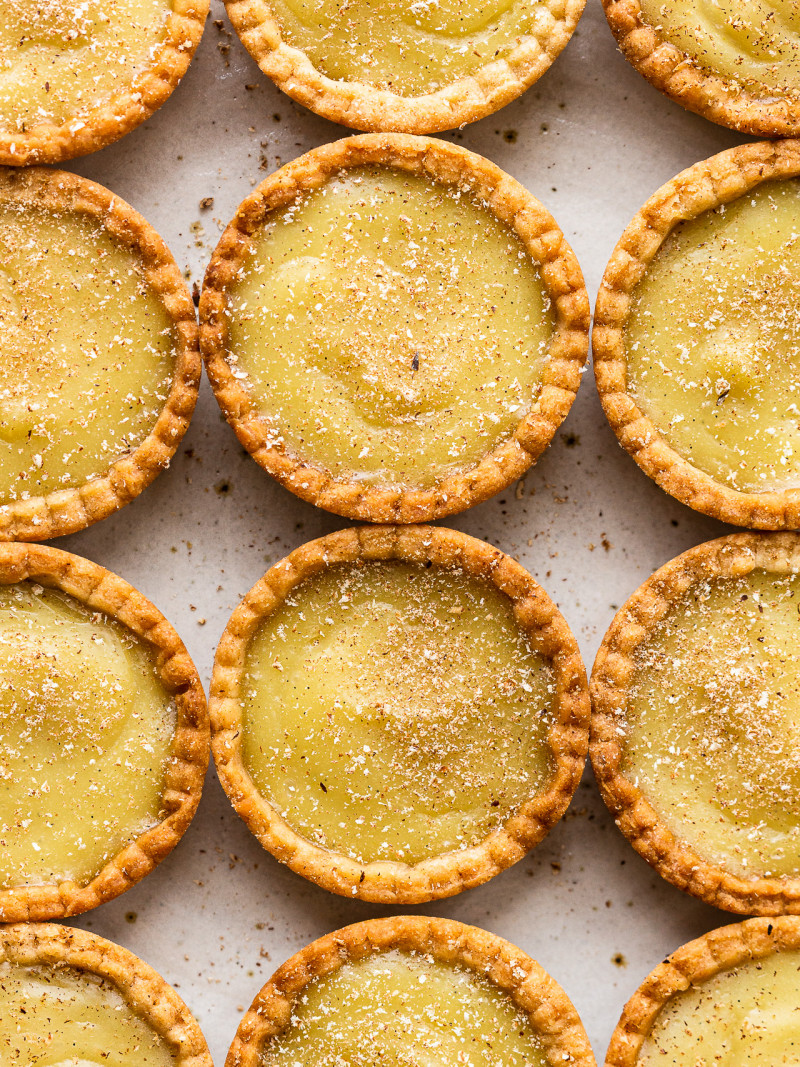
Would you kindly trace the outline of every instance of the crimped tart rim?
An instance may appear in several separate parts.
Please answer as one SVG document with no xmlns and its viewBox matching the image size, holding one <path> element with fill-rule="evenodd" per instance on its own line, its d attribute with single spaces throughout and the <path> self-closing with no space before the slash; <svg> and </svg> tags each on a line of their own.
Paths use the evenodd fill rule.
<svg viewBox="0 0 800 1067">
<path fill-rule="evenodd" d="M 765 492 L 742 492 L 724 485 L 686 460 L 669 445 L 650 418 L 644 414 L 628 391 L 625 334 L 635 289 L 669 234 L 680 223 L 742 196 L 765 181 L 800 177 L 800 139 L 742 145 L 719 153 L 684 170 L 654 193 L 626 228 L 609 261 L 597 299 L 592 337 L 595 379 L 605 414 L 621 445 L 652 480 L 673 497 L 697 511 L 734 525 L 765 529 L 800 528 L 800 488 Z"/>
<path fill-rule="evenodd" d="M 159 681 L 175 701 L 176 725 L 171 744 L 171 758 L 166 766 L 162 798 L 164 815 L 159 823 L 126 846 L 86 885 L 67 880 L 59 884 L 24 886 L 0 890 L 0 924 L 58 919 L 82 913 L 120 895 L 152 871 L 176 846 L 191 822 L 201 796 L 209 753 L 209 722 L 205 696 L 197 671 L 180 637 L 156 607 L 121 577 L 82 557 L 49 546 L 11 543 L 0 544 L 0 584 L 7 585 L 27 580 L 65 592 L 84 605 L 121 623 L 154 651 Z"/>
<path fill-rule="evenodd" d="M 671 999 L 723 972 L 744 963 L 765 959 L 781 951 L 800 949 L 800 918 L 784 916 L 772 919 L 754 918 L 716 929 L 680 947 L 654 969 L 627 1003 L 610 1042 L 604 1067 L 637 1067 L 639 1053 L 659 1014 Z"/>
<path fill-rule="evenodd" d="M 532 1029 L 542 1042 L 548 1061 L 555 1067 L 569 1061 L 577 1067 L 595 1067 L 595 1062 L 582 1022 L 564 990 L 537 962 L 507 941 L 487 931 L 452 920 L 417 916 L 399 916 L 360 922 L 328 934 L 305 947 L 283 964 L 258 994 L 240 1024 L 226 1059 L 225 1067 L 260 1067 L 262 1050 L 267 1039 L 280 1035 L 290 1022 L 294 1004 L 310 983 L 335 971 L 346 963 L 391 950 L 419 953 L 444 962 L 459 964 L 483 977 L 508 996 L 529 1021 Z"/>
<path fill-rule="evenodd" d="M 410 904 L 448 897 L 486 881 L 513 864 L 539 843 L 565 812 L 581 778 L 588 744 L 589 697 L 584 668 L 575 638 L 555 605 L 522 566 L 491 545 L 455 531 L 438 527 L 363 527 L 343 530 L 305 544 L 271 568 L 244 598 L 230 619 L 217 650 L 211 686 L 212 749 L 220 781 L 238 814 L 264 847 L 289 868 L 333 893 L 369 901 Z M 547 738 L 556 767 L 547 789 L 527 801 L 520 810 L 476 845 L 411 864 L 388 861 L 361 862 L 313 843 L 296 831 L 257 790 L 242 759 L 242 708 L 239 700 L 247 647 L 258 626 L 301 583 L 329 567 L 351 562 L 396 560 L 458 568 L 491 582 L 513 601 L 515 619 L 523 632 L 534 636 L 537 648 L 549 659 L 554 673 L 556 719 Z"/>
<path fill-rule="evenodd" d="M 169 464 L 189 424 L 197 397 L 201 372 L 196 315 L 192 299 L 180 270 L 163 240 L 137 211 L 105 187 L 69 172 L 37 167 L 21 170 L 0 169 L 0 203 L 17 203 L 55 212 L 72 213 L 97 221 L 117 243 L 141 258 L 146 283 L 171 319 L 175 340 L 174 370 L 169 394 L 151 431 L 132 452 L 114 461 L 103 474 L 89 479 L 80 486 L 0 504 L 0 541 L 16 540 L 39 541 L 74 533 L 110 515 L 140 494 Z"/>
<path fill-rule="evenodd" d="M 653 627 L 665 618 L 673 603 L 696 583 L 722 576 L 746 576 L 757 568 L 781 575 L 800 573 L 800 534 L 747 532 L 733 534 L 696 546 L 665 564 L 634 592 L 617 614 L 601 644 L 591 675 L 592 710 L 590 757 L 603 799 L 620 829 L 636 850 L 665 880 L 714 907 L 737 913 L 759 915 L 800 914 L 800 875 L 778 878 L 747 878 L 731 873 L 720 865 L 707 860 L 665 826 L 646 794 L 625 776 L 621 768 L 625 743 L 620 733 L 629 687 L 635 675 L 635 652 Z"/>
<path fill-rule="evenodd" d="M 331 79 L 316 68 L 304 51 L 287 43 L 268 0 L 225 0 L 228 17 L 246 48 L 263 72 L 284 92 L 296 101 L 329 120 L 359 130 L 430 134 L 472 123 L 496 111 L 521 95 L 543 75 L 570 40 L 585 6 L 585 0 L 542 0 L 550 18 L 544 20 L 538 36 L 533 34 L 521 37 L 507 58 L 487 63 L 477 74 L 460 78 L 432 93 L 406 96 L 373 87 L 363 82 Z"/>
<path fill-rule="evenodd" d="M 113 985 L 128 1004 L 169 1046 L 175 1057 L 176 1067 L 214 1067 L 204 1036 L 197 1022 L 175 990 L 148 964 L 120 945 L 83 930 L 49 923 L 21 923 L 9 926 L 0 926 L 0 961 L 25 967 L 38 966 L 55 969 L 66 968 L 100 976 Z"/>
<path fill-rule="evenodd" d="M 41 122 L 34 125 L 21 133 L 0 129 L 0 166 L 27 166 L 31 164 L 55 164 L 94 152 L 118 140 L 133 130 L 163 105 L 182 79 L 200 42 L 211 0 L 171 0 L 172 10 L 166 22 L 163 41 L 150 65 L 135 78 L 127 89 L 113 96 L 111 100 L 95 107 L 81 117 L 78 127 L 74 117 L 64 123 Z"/>
<path fill-rule="evenodd" d="M 346 138 L 313 150 L 279 169 L 243 201 L 216 248 L 206 274 L 200 305 L 200 339 L 207 372 L 221 410 L 244 447 L 263 468 L 301 499 L 350 519 L 377 522 L 420 522 L 451 515 L 489 498 L 522 476 L 547 446 L 573 403 L 588 353 L 589 304 L 579 264 L 552 216 L 525 188 L 485 158 L 443 141 L 397 134 L 371 134 Z M 556 325 L 543 370 L 539 395 L 510 438 L 502 442 L 468 470 L 444 477 L 430 490 L 368 484 L 347 477 L 335 478 L 327 471 L 271 440 L 270 423 L 260 412 L 228 362 L 227 293 L 251 246 L 251 239 L 271 212 L 285 207 L 304 192 L 319 187 L 342 170 L 364 165 L 377 165 L 403 170 L 441 183 L 473 190 L 499 220 L 511 226 L 540 270 L 543 285 L 552 302 Z"/>
<path fill-rule="evenodd" d="M 683 50 L 661 37 L 657 30 L 645 20 L 639 0 L 602 0 L 608 23 L 624 56 L 643 77 L 673 101 L 713 122 L 750 135 L 764 137 L 788 137 L 800 134 L 800 94 L 794 97 L 770 93 L 767 89 L 761 94 L 732 79 L 705 68 Z"/>
</svg>

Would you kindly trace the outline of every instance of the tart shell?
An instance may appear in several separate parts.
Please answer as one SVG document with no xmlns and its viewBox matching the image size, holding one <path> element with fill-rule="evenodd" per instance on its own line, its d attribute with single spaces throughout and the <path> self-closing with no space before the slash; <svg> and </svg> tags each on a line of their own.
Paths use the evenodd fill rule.
<svg viewBox="0 0 800 1067">
<path fill-rule="evenodd" d="M 654 969 L 627 1003 L 610 1043 L 604 1067 L 635 1067 L 643 1044 L 650 1033 L 659 1014 L 672 998 L 712 978 L 719 973 L 744 963 L 766 959 L 777 952 L 800 949 L 800 919 L 785 916 L 771 920 L 755 918 L 716 929 L 682 946 Z"/>
<path fill-rule="evenodd" d="M 147 875 L 171 852 L 189 826 L 199 802 L 208 763 L 209 727 L 205 696 L 195 667 L 178 635 L 161 613 L 140 593 L 121 578 L 87 559 L 44 545 L 0 544 L 0 584 L 12 584 L 27 580 L 62 591 L 93 610 L 101 612 L 125 626 L 153 650 L 160 683 L 172 697 L 176 710 L 176 725 L 171 747 L 171 757 L 165 772 L 161 821 L 124 848 L 87 884 L 66 881 L 59 884 L 24 886 L 0 890 L 0 923 L 53 920 L 80 914 L 120 895 Z"/>
<path fill-rule="evenodd" d="M 680 48 L 662 38 L 656 30 L 644 20 L 639 0 L 602 0 L 608 23 L 624 56 L 641 75 L 673 101 L 713 122 L 750 135 L 765 137 L 788 137 L 800 134 L 800 97 L 770 95 L 767 90 L 761 95 L 723 76 L 704 69 Z"/>
<path fill-rule="evenodd" d="M 511 998 L 541 1040 L 548 1062 L 554 1067 L 567 1063 L 580 1067 L 596 1067 L 582 1022 L 565 992 L 538 963 L 506 941 L 482 929 L 451 920 L 413 916 L 400 916 L 382 919 L 374 919 L 348 926 L 313 942 L 286 962 L 262 989 L 241 1022 L 226 1059 L 225 1067 L 259 1067 L 266 1042 L 282 1033 L 290 1023 L 294 1005 L 310 983 L 339 969 L 343 964 L 383 952 L 394 950 L 418 953 L 467 968 L 486 979 Z"/>
<path fill-rule="evenodd" d="M 420 522 L 459 512 L 496 494 L 523 474 L 547 446 L 572 405 L 588 353 L 589 306 L 580 266 L 552 216 L 524 187 L 483 157 L 442 141 L 394 134 L 375 134 L 347 138 L 309 152 L 270 176 L 243 202 L 219 242 L 206 273 L 200 305 L 200 339 L 206 368 L 220 408 L 244 447 L 265 470 L 303 500 L 351 519 L 375 522 Z M 556 327 L 543 370 L 541 392 L 512 435 L 471 468 L 446 477 L 430 490 L 364 484 L 355 479 L 337 478 L 273 441 L 268 420 L 263 417 L 228 362 L 227 293 L 244 261 L 254 236 L 271 212 L 287 206 L 305 191 L 317 188 L 344 169 L 373 164 L 399 169 L 474 193 L 503 222 L 513 229 L 539 268 L 544 288 L 552 302 Z"/>
<path fill-rule="evenodd" d="M 304 545 L 276 565 L 254 586 L 234 612 L 218 646 L 211 686 L 212 747 L 220 781 L 238 814 L 264 847 L 292 870 L 331 892 L 373 902 L 411 904 L 447 897 L 483 883 L 522 858 L 562 817 L 580 780 L 587 750 L 589 702 L 585 673 L 577 644 L 563 617 L 546 594 L 520 565 L 490 545 L 453 530 L 435 527 L 362 527 L 334 533 Z M 278 608 L 295 587 L 327 567 L 359 561 L 395 560 L 455 568 L 493 583 L 512 600 L 516 622 L 553 666 L 556 716 L 548 738 L 556 767 L 547 789 L 526 802 L 517 813 L 475 846 L 433 857 L 412 865 L 390 861 L 361 862 L 319 846 L 297 833 L 256 788 L 242 759 L 242 709 L 239 699 L 248 645 L 260 622 Z"/>
<path fill-rule="evenodd" d="M 538 33 L 521 37 L 507 59 L 490 62 L 475 75 L 461 78 L 433 93 L 405 96 L 357 81 L 333 80 L 318 70 L 304 52 L 286 42 L 268 0 L 225 0 L 228 15 L 241 40 L 262 71 L 284 92 L 299 103 L 331 121 L 362 131 L 389 131 L 413 134 L 428 134 L 463 126 L 491 114 L 517 98 L 541 77 L 570 40 L 584 8 L 585 0 L 544 0 L 546 14 L 540 21 Z"/>
<path fill-rule="evenodd" d="M 0 964 L 6 962 L 23 967 L 70 968 L 101 977 L 114 986 L 131 1008 L 165 1041 L 173 1055 L 176 1067 L 214 1067 L 205 1039 L 196 1021 L 174 989 L 146 963 L 124 948 L 99 936 L 78 929 L 47 923 L 27 923 L 0 927 Z"/>
<path fill-rule="evenodd" d="M 0 130 L 0 164 L 8 166 L 25 166 L 33 164 L 55 164 L 96 151 L 120 139 L 147 119 L 166 102 L 184 75 L 199 44 L 208 12 L 210 0 L 172 0 L 172 11 L 167 19 L 163 41 L 156 51 L 149 67 L 140 73 L 126 90 L 113 97 L 109 102 L 94 107 L 77 121 L 60 124 L 45 122 L 37 123 L 20 133 Z"/>
<path fill-rule="evenodd" d="M 800 177 L 800 139 L 742 145 L 720 153 L 685 170 L 659 189 L 635 216 L 620 239 L 606 269 L 596 304 L 592 342 L 596 383 L 606 416 L 622 447 L 629 452 L 641 469 L 666 492 L 695 510 L 731 524 L 762 529 L 797 529 L 800 525 L 800 488 L 759 493 L 738 491 L 719 482 L 680 456 L 665 440 L 628 391 L 625 332 L 633 301 L 633 292 L 670 232 L 681 222 L 740 197 L 766 180 Z"/>
<path fill-rule="evenodd" d="M 629 686 L 635 674 L 635 652 L 650 630 L 665 617 L 674 601 L 697 583 L 721 576 L 745 576 L 758 567 L 779 574 L 800 573 L 800 535 L 784 533 L 772 534 L 737 533 L 702 544 L 668 562 L 639 587 L 618 613 L 605 636 L 594 664 L 590 685 L 593 703 L 590 756 L 602 796 L 619 828 L 636 850 L 665 880 L 714 907 L 737 913 L 756 915 L 800 914 L 800 875 L 789 878 L 742 878 L 703 858 L 665 826 L 646 796 L 622 771 L 624 752 L 621 740 Z"/>
<path fill-rule="evenodd" d="M 173 378 L 168 396 L 151 433 L 134 449 L 114 462 L 104 474 L 86 481 L 83 485 L 0 505 L 0 541 L 15 540 L 40 541 L 73 533 L 103 519 L 134 499 L 169 464 L 189 424 L 197 398 L 201 369 L 194 304 L 181 272 L 160 236 L 132 207 L 101 185 L 64 171 L 34 168 L 25 170 L 0 169 L 0 204 L 12 203 L 81 215 L 98 222 L 118 244 L 141 258 L 146 283 L 168 313 L 174 327 L 175 349 Z"/>
</svg>

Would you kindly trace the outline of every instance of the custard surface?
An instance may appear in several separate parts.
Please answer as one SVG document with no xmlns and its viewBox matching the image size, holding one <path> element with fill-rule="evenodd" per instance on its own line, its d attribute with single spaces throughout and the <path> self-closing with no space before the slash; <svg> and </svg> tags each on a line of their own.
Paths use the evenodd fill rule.
<svg viewBox="0 0 800 1067">
<path fill-rule="evenodd" d="M 554 718 L 552 670 L 516 627 L 509 599 L 485 581 L 458 572 L 408 563 L 371 563 L 364 565 L 338 565 L 300 584 L 281 607 L 261 623 L 248 647 L 242 691 L 244 764 L 259 791 L 306 839 L 362 862 L 393 860 L 411 863 L 476 844 L 549 784 L 555 765 L 547 737 Z"/>
<path fill-rule="evenodd" d="M 765 182 L 750 193 L 677 226 L 667 238 L 635 290 L 625 336 L 629 392 L 673 449 L 691 464 L 730 488 L 748 493 L 800 487 L 800 243 L 800 179 Z"/>
<path fill-rule="evenodd" d="M 549 302 L 537 269 L 514 232 L 469 195 L 421 177 L 389 169 L 359 168 L 343 172 L 283 211 L 275 213 L 252 239 L 252 247 L 228 294 L 229 365 L 270 426 L 269 445 L 281 446 L 337 476 L 378 484 L 430 488 L 447 475 L 469 469 L 513 433 L 540 393 L 543 366 L 554 327 Z"/>
<path fill-rule="evenodd" d="M 14 586 L 0 586 L 0 888 L 53 884 L 69 879 L 86 885 L 116 853 L 162 819 L 163 784 L 175 725 L 175 708 L 158 678 L 150 651 L 127 629 L 60 592 L 29 583 Z"/>
</svg>

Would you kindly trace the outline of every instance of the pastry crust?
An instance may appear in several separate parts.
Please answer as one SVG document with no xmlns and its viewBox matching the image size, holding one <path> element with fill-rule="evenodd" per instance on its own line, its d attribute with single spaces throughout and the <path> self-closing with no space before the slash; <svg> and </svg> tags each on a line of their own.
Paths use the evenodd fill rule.
<svg viewBox="0 0 800 1067">
<path fill-rule="evenodd" d="M 234 611 L 218 647 L 211 686 L 212 748 L 220 780 L 238 814 L 265 848 L 293 870 L 331 892 L 374 902 L 412 904 L 447 897 L 481 884 L 522 858 L 561 819 L 581 778 L 588 745 L 589 698 L 583 663 L 574 637 L 552 601 L 519 564 L 494 547 L 459 532 L 441 527 L 361 527 L 338 532 L 305 544 L 269 570 Z M 522 808 L 478 844 L 412 864 L 387 861 L 363 863 L 319 846 L 297 833 L 258 791 L 243 764 L 240 693 L 248 644 L 261 621 L 278 608 L 296 586 L 325 568 L 355 561 L 397 560 L 457 568 L 493 583 L 513 601 L 516 622 L 551 663 L 554 675 L 556 717 L 548 738 L 556 767 L 546 791 L 531 798 Z"/>
<path fill-rule="evenodd" d="M 767 529 L 800 528 L 800 489 L 764 492 L 744 492 L 725 486 L 681 457 L 660 434 L 653 422 L 642 412 L 628 391 L 625 332 L 632 305 L 633 291 L 674 226 L 722 204 L 733 201 L 767 180 L 800 177 L 800 140 L 746 144 L 718 154 L 683 171 L 659 189 L 638 212 L 621 237 L 608 264 L 597 299 L 592 340 L 595 376 L 604 411 L 619 441 L 646 474 L 670 495 L 696 510 L 733 525 Z"/>
<path fill-rule="evenodd" d="M 800 96 L 770 94 L 766 89 L 760 94 L 733 80 L 705 69 L 678 47 L 662 38 L 656 29 L 644 20 L 639 0 L 602 0 L 608 23 L 624 56 L 644 78 L 673 101 L 713 122 L 750 135 L 765 137 L 791 137 L 800 133 Z"/>
<path fill-rule="evenodd" d="M 174 368 L 171 389 L 157 420 L 147 437 L 131 452 L 117 459 L 103 475 L 90 479 L 82 485 L 0 505 L 0 541 L 15 540 L 39 541 L 74 533 L 113 513 L 136 497 L 169 464 L 189 424 L 196 401 L 201 370 L 194 305 L 184 279 L 167 246 L 153 228 L 132 207 L 104 187 L 72 173 L 41 168 L 22 170 L 0 169 L 0 204 L 9 202 L 86 216 L 101 225 L 115 241 L 141 258 L 146 282 L 170 317 L 174 330 Z"/>
<path fill-rule="evenodd" d="M 77 122 L 72 121 L 61 124 L 46 122 L 38 123 L 20 133 L 0 130 L 0 164 L 7 166 L 26 166 L 32 164 L 54 164 L 94 152 L 118 140 L 147 119 L 166 102 L 184 75 L 199 44 L 208 12 L 210 0 L 172 0 L 172 10 L 165 25 L 163 42 L 156 50 L 149 67 L 138 75 L 126 90 L 113 97 L 111 101 L 94 107 Z"/>
<path fill-rule="evenodd" d="M 317 69 L 305 52 L 286 43 L 268 0 L 225 0 L 228 16 L 246 48 L 264 73 L 285 93 L 321 116 L 339 124 L 363 131 L 389 131 L 412 134 L 430 134 L 472 123 L 498 110 L 518 97 L 541 77 L 570 40 L 584 8 L 585 0 L 544 0 L 545 15 L 538 23 L 538 32 L 521 38 L 507 58 L 488 63 L 475 75 L 461 78 L 435 92 L 422 95 L 405 96 L 358 81 L 333 80 Z"/>
<path fill-rule="evenodd" d="M 663 823 L 644 793 L 623 774 L 624 726 L 628 691 L 635 672 L 635 652 L 650 630 L 666 616 L 673 602 L 696 584 L 720 576 L 745 576 L 757 568 L 781 575 L 800 573 L 800 535 L 787 533 L 761 534 L 748 532 L 730 535 L 700 545 L 669 561 L 636 590 L 616 616 L 604 638 L 593 667 L 590 685 L 593 705 L 590 752 L 593 769 L 604 800 L 620 829 L 636 850 L 668 882 L 715 907 L 736 913 L 757 915 L 800 914 L 800 876 L 780 878 L 742 878 L 702 858 L 692 847 L 675 836 Z"/>
<path fill-rule="evenodd" d="M 291 1021 L 293 1007 L 310 983 L 335 971 L 345 963 L 392 950 L 418 953 L 467 968 L 487 979 L 510 998 L 528 1020 L 541 1041 L 549 1063 L 556 1067 L 568 1062 L 578 1067 L 596 1067 L 580 1017 L 564 991 L 537 962 L 508 942 L 480 928 L 445 919 L 411 916 L 399 916 L 357 923 L 320 938 L 289 959 L 260 991 L 242 1020 L 228 1054 L 224 1067 L 260 1067 L 262 1050 L 269 1039 L 280 1035 Z"/>
<path fill-rule="evenodd" d="M 267 178 L 242 204 L 218 244 L 206 274 L 200 306 L 201 346 L 209 378 L 220 406 L 243 446 L 273 477 L 303 500 L 351 519 L 376 522 L 420 522 L 454 514 L 492 496 L 523 475 L 549 443 L 574 401 L 588 351 L 589 306 L 580 266 L 551 214 L 521 185 L 483 157 L 442 141 L 395 134 L 374 134 L 347 138 L 311 151 Z M 541 392 L 512 435 L 468 470 L 450 475 L 430 489 L 409 489 L 388 485 L 367 485 L 354 479 L 338 478 L 274 441 L 275 435 L 228 362 L 227 293 L 251 246 L 251 240 L 271 211 L 285 207 L 305 191 L 317 188 L 343 169 L 373 164 L 400 169 L 475 193 L 498 218 L 514 230 L 540 270 L 544 287 L 552 302 L 556 326 L 543 369 Z"/>
<path fill-rule="evenodd" d="M 640 1051 L 660 1012 L 673 997 L 743 963 L 765 959 L 778 952 L 800 949 L 800 919 L 785 916 L 770 920 L 755 918 L 716 929 L 682 946 L 655 968 L 627 1003 L 610 1042 L 604 1067 L 635 1067 Z"/>
<path fill-rule="evenodd" d="M 128 1004 L 168 1045 L 175 1059 L 175 1067 L 214 1067 L 207 1044 L 198 1024 L 187 1007 L 172 987 L 146 963 L 123 947 L 96 935 L 82 930 L 48 923 L 26 923 L 15 925 L 0 926 L 0 964 L 7 962 L 17 966 L 54 969 L 67 968 L 99 976 L 114 986 Z"/>
<path fill-rule="evenodd" d="M 0 890 L 0 923 L 53 920 L 76 915 L 103 904 L 129 889 L 158 865 L 177 844 L 191 822 L 201 795 L 209 754 L 209 722 L 205 696 L 197 671 L 180 637 L 152 603 L 120 577 L 87 559 L 49 546 L 0 544 L 0 584 L 7 585 L 27 580 L 65 592 L 86 606 L 117 620 L 145 642 L 154 652 L 160 684 L 172 695 L 176 711 L 176 724 L 171 746 L 172 757 L 165 771 L 161 821 L 124 848 L 85 886 L 68 880 L 57 885 L 36 885 Z"/>
</svg>

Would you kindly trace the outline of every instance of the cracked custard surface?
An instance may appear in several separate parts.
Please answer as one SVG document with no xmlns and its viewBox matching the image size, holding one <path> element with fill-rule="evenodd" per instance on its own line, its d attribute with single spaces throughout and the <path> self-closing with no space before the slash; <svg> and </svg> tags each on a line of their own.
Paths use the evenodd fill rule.
<svg viewBox="0 0 800 1067">
<path fill-rule="evenodd" d="M 267 1044 L 260 1056 L 261 1067 L 408 1067 L 452 1067 L 456 1064 L 471 1067 L 547 1067 L 548 1061 L 532 1028 L 508 996 L 469 969 L 412 953 L 391 951 L 346 963 L 331 974 L 312 981 L 293 1006 L 291 1022 L 283 1034 Z"/>
<path fill-rule="evenodd" d="M 166 1043 L 129 1005 L 112 983 L 94 974 L 67 967 L 24 966 L 0 962 L 0 1061 L 9 1067 L 173 1067 L 175 1061 Z"/>
<path fill-rule="evenodd" d="M 554 691 L 551 668 L 532 647 L 513 619 L 511 601 L 490 583 L 454 570 L 397 562 L 336 566 L 300 584 L 277 610 L 260 623 L 248 648 L 242 687 L 244 764 L 256 787 L 298 833 L 317 844 L 364 862 L 391 860 L 412 863 L 478 843 L 548 785 L 555 765 L 548 743 Z"/>
<path fill-rule="evenodd" d="M 705 860 L 744 877 L 797 876 L 800 871 L 800 717 L 800 575 L 781 576 L 758 569 L 744 578 L 725 577 L 694 585 L 650 633 L 635 653 L 636 671 L 626 707 L 623 774 L 642 790 L 666 826 Z"/>
<path fill-rule="evenodd" d="M 449 474 L 470 469 L 501 442 L 508 440 L 538 395 L 554 321 L 539 272 L 515 233 L 467 193 L 394 169 L 364 167 L 346 171 L 271 217 L 251 239 L 252 247 L 229 291 L 228 328 L 230 366 L 270 427 L 270 446 L 281 445 L 338 478 L 357 479 L 366 483 L 429 488 Z"/>
<path fill-rule="evenodd" d="M 475 74 L 491 62 L 507 58 L 524 37 L 533 34 L 540 38 L 554 27 L 557 18 L 563 17 L 563 5 L 547 0 L 488 0 L 464 4 L 454 0 L 347 0 L 270 0 L 270 5 L 286 42 L 302 50 L 321 73 L 334 80 L 357 81 L 402 95 L 414 96 L 434 92 L 447 84 Z"/>
<path fill-rule="evenodd" d="M 667 1064 L 704 1067 L 794 1067 L 800 1060 L 800 951 L 784 951 L 759 960 L 745 962 L 722 972 L 685 991 L 676 994 L 659 1013 L 638 1055 L 637 1066 L 656 1067 Z"/>
<path fill-rule="evenodd" d="M 626 330 L 628 389 L 639 407 L 675 451 L 694 466 L 730 488 L 747 493 L 800 487 L 800 183 L 798 179 L 766 182 L 736 200 L 678 225 L 668 236 L 633 293 L 632 307 Z"/>
<path fill-rule="evenodd" d="M 658 0 L 639 0 L 643 20 L 654 28 L 661 37 L 688 55 L 698 66 L 763 96 L 788 95 L 800 97 L 800 8 L 795 0 Z"/>
<path fill-rule="evenodd" d="M 0 130 L 18 134 L 45 122 L 79 130 L 90 111 L 99 106 L 109 106 L 114 98 L 129 90 L 138 75 L 151 66 L 165 37 L 166 22 L 173 9 L 171 0 L 3 0 L 0 6 Z"/>
<path fill-rule="evenodd" d="M 140 445 L 154 427 L 169 394 L 175 365 L 176 330 L 164 306 L 147 284 L 140 258 L 117 243 L 96 221 L 73 212 L 58 212 L 0 201 L 0 504 L 77 486 L 103 473 L 116 461 Z"/>
<path fill-rule="evenodd" d="M 162 818 L 161 795 L 175 724 L 174 704 L 157 676 L 150 652 L 142 641 L 122 625 L 94 612 L 62 592 L 27 583 L 0 587 L 0 888 L 48 884 L 71 880 L 86 885 L 114 855 Z"/>
</svg>

